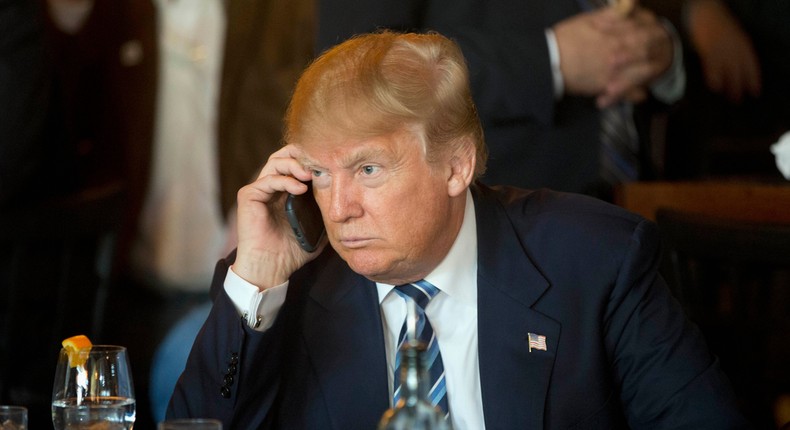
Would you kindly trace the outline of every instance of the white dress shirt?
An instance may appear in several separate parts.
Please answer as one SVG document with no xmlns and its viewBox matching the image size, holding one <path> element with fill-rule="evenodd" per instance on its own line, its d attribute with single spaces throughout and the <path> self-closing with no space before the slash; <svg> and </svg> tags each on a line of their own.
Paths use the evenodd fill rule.
<svg viewBox="0 0 790 430">
<path fill-rule="evenodd" d="M 221 73 L 225 27 L 224 8 L 221 0 L 156 0 L 160 52 L 159 77 L 150 182 L 140 219 L 138 236 L 132 250 L 132 263 L 136 273 L 147 282 L 160 288 L 190 291 L 205 291 L 210 283 L 213 266 L 224 250 L 227 232 L 220 206 L 216 135 L 219 84 Z"/>
<path fill-rule="evenodd" d="M 467 190 L 467 197 L 464 218 L 459 234 L 446 257 L 425 279 L 441 291 L 427 305 L 425 312 L 433 327 L 443 360 L 445 370 L 450 416 L 455 430 L 485 430 L 481 390 L 478 351 L 477 296 L 477 244 L 475 211 L 471 192 Z M 241 314 L 247 316 L 248 325 L 262 332 L 270 327 L 285 299 L 288 282 L 262 292 L 229 270 L 224 284 L 225 290 Z M 406 316 L 406 305 L 404 300 L 392 291 L 395 286 L 377 283 L 387 357 L 390 393 L 393 387 L 394 367 L 398 336 Z"/>
</svg>

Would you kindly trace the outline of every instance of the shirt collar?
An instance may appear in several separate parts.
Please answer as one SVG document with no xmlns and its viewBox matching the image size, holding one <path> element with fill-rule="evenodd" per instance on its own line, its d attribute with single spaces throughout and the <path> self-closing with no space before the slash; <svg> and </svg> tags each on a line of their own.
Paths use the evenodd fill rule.
<svg viewBox="0 0 790 430">
<path fill-rule="evenodd" d="M 424 279 L 434 285 L 442 292 L 471 305 L 476 305 L 477 291 L 469 286 L 476 286 L 477 266 L 477 235 L 475 209 L 471 191 L 467 189 L 466 203 L 462 224 L 458 234 L 446 257 Z M 384 299 L 395 286 L 376 282 L 380 304 Z"/>
</svg>

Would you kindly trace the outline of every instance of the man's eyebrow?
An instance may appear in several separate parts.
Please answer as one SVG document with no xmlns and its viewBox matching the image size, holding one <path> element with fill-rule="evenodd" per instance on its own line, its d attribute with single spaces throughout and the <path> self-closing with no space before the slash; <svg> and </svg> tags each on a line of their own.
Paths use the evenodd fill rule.
<svg viewBox="0 0 790 430">
<path fill-rule="evenodd" d="M 341 168 L 353 168 L 362 163 L 375 158 L 381 158 L 382 156 L 386 156 L 386 149 L 375 147 L 377 148 L 364 148 L 345 153 L 340 156 L 338 162 Z M 321 164 L 305 155 L 301 155 L 295 158 L 302 166 L 309 169 L 314 168 L 318 169 L 322 168 Z"/>
<path fill-rule="evenodd" d="M 307 167 L 314 167 L 318 164 L 311 159 L 305 156 L 300 156 L 296 158 L 298 159 L 297 160 L 302 166 Z"/>
<path fill-rule="evenodd" d="M 344 154 L 340 161 L 341 166 L 345 168 L 354 167 L 363 162 L 375 158 L 379 158 L 384 155 L 386 151 L 382 148 L 378 147 L 373 148 L 367 147 L 362 149 L 356 150 L 348 154 Z"/>
</svg>

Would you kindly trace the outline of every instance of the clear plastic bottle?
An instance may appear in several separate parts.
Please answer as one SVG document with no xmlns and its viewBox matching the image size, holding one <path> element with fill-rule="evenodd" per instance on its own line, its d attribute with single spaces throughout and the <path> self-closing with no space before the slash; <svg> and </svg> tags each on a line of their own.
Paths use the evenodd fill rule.
<svg viewBox="0 0 790 430">
<path fill-rule="evenodd" d="M 430 388 L 430 379 L 425 363 L 426 348 L 423 342 L 411 340 L 404 343 L 400 351 L 401 357 L 400 373 L 401 393 L 399 400 L 394 407 L 386 411 L 379 422 L 378 430 L 452 430 L 451 423 L 445 419 L 445 415 L 440 408 L 433 406 L 428 397 L 428 392 Z"/>
</svg>

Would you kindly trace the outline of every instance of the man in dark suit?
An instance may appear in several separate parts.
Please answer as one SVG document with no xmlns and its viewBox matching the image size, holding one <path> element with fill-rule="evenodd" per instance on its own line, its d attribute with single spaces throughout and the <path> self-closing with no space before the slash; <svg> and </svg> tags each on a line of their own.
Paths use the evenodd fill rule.
<svg viewBox="0 0 790 430">
<path fill-rule="evenodd" d="M 682 64 L 679 44 L 673 46 L 671 34 L 651 12 L 638 6 L 626 15 L 607 8 L 593 10 L 602 0 L 462 0 L 383 0 L 360 2 L 353 0 L 321 0 L 319 4 L 318 48 L 327 48 L 355 34 L 373 31 L 378 28 L 424 31 L 433 30 L 452 38 L 460 44 L 469 63 L 473 93 L 483 125 L 490 154 L 487 172 L 482 181 L 488 184 L 507 184 L 528 188 L 547 187 L 561 191 L 580 192 L 611 199 L 611 186 L 619 181 L 604 180 L 600 116 L 603 106 L 621 102 L 642 102 L 646 95 L 652 95 L 645 103 L 640 103 L 633 121 L 631 157 L 631 179 L 649 178 L 652 174 L 650 114 L 679 99 L 683 90 Z"/>
<path fill-rule="evenodd" d="M 371 429 L 391 404 L 398 333 L 406 314 L 406 302 L 393 290 L 424 279 L 440 290 L 424 309 L 436 336 L 445 369 L 449 415 L 455 429 L 575 428 L 746 428 L 732 399 L 731 389 L 696 328 L 689 324 L 658 273 L 657 232 L 653 223 L 595 199 L 568 194 L 471 185 L 484 170 L 486 154 L 481 128 L 470 93 L 464 59 L 458 46 L 441 35 L 385 33 L 353 38 L 319 57 L 300 78 L 286 117 L 286 146 L 271 157 L 257 180 L 239 191 L 239 244 L 235 257 L 219 262 L 212 287 L 214 306 L 196 342 L 169 406 L 169 417 L 219 417 L 227 428 Z M 313 254 L 302 251 L 283 216 L 286 193 L 306 193 L 310 180 L 329 238 Z"/>
</svg>

